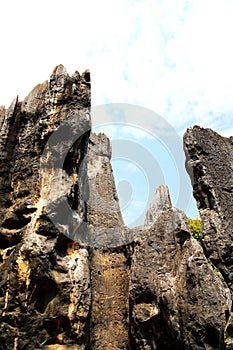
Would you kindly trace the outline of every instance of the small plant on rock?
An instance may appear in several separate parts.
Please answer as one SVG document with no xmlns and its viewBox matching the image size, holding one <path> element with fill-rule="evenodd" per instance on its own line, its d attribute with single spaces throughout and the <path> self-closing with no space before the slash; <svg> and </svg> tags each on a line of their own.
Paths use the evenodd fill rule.
<svg viewBox="0 0 233 350">
<path fill-rule="evenodd" d="M 202 229 L 201 221 L 198 219 L 189 219 L 190 230 L 192 235 L 203 248 L 204 248 L 203 242 L 201 238 L 201 227 Z M 218 272 L 219 271 L 218 269 L 213 263 L 210 258 L 207 258 L 207 260 L 211 267 L 213 268 L 214 272 Z"/>
<path fill-rule="evenodd" d="M 203 244 L 201 238 L 201 221 L 198 219 L 189 219 L 189 223 L 192 236 L 196 239 L 201 246 L 203 246 Z"/>
</svg>

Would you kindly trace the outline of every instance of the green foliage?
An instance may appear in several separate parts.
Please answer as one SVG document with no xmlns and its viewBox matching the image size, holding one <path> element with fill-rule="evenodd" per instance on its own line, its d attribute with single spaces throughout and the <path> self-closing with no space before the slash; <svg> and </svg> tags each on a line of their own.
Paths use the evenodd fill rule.
<svg viewBox="0 0 233 350">
<path fill-rule="evenodd" d="M 203 243 L 201 237 L 201 230 L 202 226 L 201 225 L 201 221 L 198 219 L 189 219 L 190 230 L 192 235 L 203 248 Z M 213 263 L 210 258 L 207 258 L 207 260 L 211 267 L 213 268 L 214 272 L 218 272 L 219 271 L 218 269 Z"/>
<path fill-rule="evenodd" d="M 189 219 L 189 223 L 192 236 L 196 239 L 201 246 L 203 245 L 201 238 L 201 221 L 198 219 Z"/>
<path fill-rule="evenodd" d="M 214 272 L 219 272 L 219 270 L 213 263 L 209 257 L 207 260 L 211 267 L 213 268 Z"/>
</svg>

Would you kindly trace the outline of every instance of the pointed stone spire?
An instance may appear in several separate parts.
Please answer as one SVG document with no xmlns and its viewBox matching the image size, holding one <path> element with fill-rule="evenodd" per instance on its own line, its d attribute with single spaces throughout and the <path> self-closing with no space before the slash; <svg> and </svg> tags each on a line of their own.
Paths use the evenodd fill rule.
<svg viewBox="0 0 233 350">
<path fill-rule="evenodd" d="M 61 65 L 56 66 L 52 73 L 50 77 L 50 88 L 55 89 L 53 90 L 57 93 L 63 93 L 67 82 L 69 80 L 69 76 L 64 66 L 60 64 Z"/>
<path fill-rule="evenodd" d="M 60 64 L 56 66 L 53 71 L 51 76 L 53 77 L 56 76 L 63 75 L 67 75 L 67 71 L 65 67 L 61 64 Z"/>
<path fill-rule="evenodd" d="M 165 185 L 160 185 L 157 189 L 154 197 L 146 214 L 145 225 L 149 226 L 153 224 L 157 219 L 162 212 L 172 208 L 172 205 L 168 187 Z"/>
</svg>

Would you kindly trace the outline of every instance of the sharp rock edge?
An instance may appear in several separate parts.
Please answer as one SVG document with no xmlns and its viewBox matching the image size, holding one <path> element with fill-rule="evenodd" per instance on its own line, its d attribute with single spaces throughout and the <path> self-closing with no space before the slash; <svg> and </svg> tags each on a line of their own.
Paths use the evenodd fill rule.
<svg viewBox="0 0 233 350">
<path fill-rule="evenodd" d="M 191 177 L 203 224 L 203 248 L 191 237 L 188 219 L 182 211 L 173 207 L 167 186 L 159 186 L 146 216 L 145 226 L 131 229 L 125 227 L 121 214 L 111 166 L 111 144 L 104 134 L 91 134 L 90 103 L 90 71 L 69 75 L 61 64 L 53 70 L 50 80 L 36 86 L 22 103 L 16 97 L 8 109 L 0 107 L 0 190 L 0 349 L 77 349 L 160 349 L 233 349 L 233 337 L 231 316 L 232 292 L 232 160 L 232 139 L 224 138 L 210 130 L 197 127 L 187 130 L 184 139 L 187 161 L 186 165 Z M 220 272 L 214 272 L 206 258 L 211 258 Z"/>
</svg>

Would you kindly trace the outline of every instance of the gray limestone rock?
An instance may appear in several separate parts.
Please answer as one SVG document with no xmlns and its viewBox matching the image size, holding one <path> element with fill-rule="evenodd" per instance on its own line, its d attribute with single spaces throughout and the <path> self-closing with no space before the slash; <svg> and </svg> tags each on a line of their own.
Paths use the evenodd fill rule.
<svg viewBox="0 0 233 350">
<path fill-rule="evenodd" d="M 49 349 L 63 347 L 78 349 L 85 347 L 89 340 L 88 330 L 91 299 L 90 282 L 89 251 L 60 232 L 58 225 L 54 225 L 54 217 L 48 214 L 53 209 L 55 213 L 62 198 L 68 197 L 71 212 L 84 215 L 84 202 L 81 197 L 77 203 L 78 185 L 76 181 L 78 170 L 82 162 L 83 154 L 87 148 L 90 129 L 90 82 L 85 80 L 85 75 L 69 77 L 63 66 L 57 66 L 51 76 L 50 81 L 36 86 L 22 103 L 15 99 L 8 110 L 1 109 L 1 128 L 0 151 L 1 162 L 0 177 L 1 196 L 0 215 L 0 306 L 1 310 L 0 323 L 0 349 Z M 62 175 L 65 180 L 65 184 L 58 182 Z"/>
<path fill-rule="evenodd" d="M 203 226 L 202 233 L 202 239 L 207 255 L 218 268 L 224 277 L 229 286 L 233 290 L 233 227 L 232 223 L 233 219 L 233 139 L 223 137 L 210 129 L 206 129 L 197 126 L 188 129 L 184 137 L 185 149 L 187 156 L 187 160 L 186 167 L 191 176 L 193 184 L 193 192 L 201 217 Z"/>
<path fill-rule="evenodd" d="M 193 194 L 196 199 L 202 222 L 202 235 L 201 237 L 206 256 L 210 259 L 219 270 L 233 294 L 233 226 L 232 222 L 233 218 L 233 137 L 227 138 L 222 136 L 210 129 L 206 129 L 196 126 L 187 130 L 184 136 L 184 143 L 186 155 L 186 168 L 190 175 L 193 186 Z M 232 315 L 227 324 L 226 331 L 226 339 L 227 349 L 233 349 L 233 322 Z"/>
<path fill-rule="evenodd" d="M 131 318 L 131 336 L 134 349 L 157 349 L 161 350 L 172 349 L 224 349 L 224 332 L 226 323 L 229 318 L 231 307 L 231 299 L 230 292 L 220 273 L 215 273 L 208 262 L 201 247 L 191 235 L 188 220 L 184 213 L 176 208 L 172 208 L 168 191 L 166 187 L 159 187 L 152 205 L 160 208 L 160 214 L 143 236 L 136 241 L 132 258 L 130 292 Z M 151 207 L 148 213 L 151 214 Z"/>
<path fill-rule="evenodd" d="M 163 185 L 160 185 L 157 189 L 154 197 L 146 214 L 145 225 L 145 226 L 150 225 L 151 225 L 156 221 L 163 211 L 172 207 L 172 205 L 168 187 Z"/>
<path fill-rule="evenodd" d="M 70 77 L 64 67 L 60 65 L 53 70 L 50 80 L 36 86 L 22 103 L 16 97 L 9 108 L 0 107 L 0 286 L 0 349 L 28 350 L 41 349 L 49 350 L 152 349 L 162 350 L 171 349 L 232 349 L 233 337 L 231 316 L 232 264 L 232 140 L 221 137 L 212 131 L 196 128 L 188 130 L 185 137 L 188 168 L 193 180 L 194 190 L 204 225 L 203 236 L 204 250 L 191 235 L 188 220 L 183 212 L 172 207 L 168 189 L 165 185 L 158 188 L 146 216 L 145 226 L 130 229 L 125 227 L 120 210 L 111 164 L 111 143 L 104 134 L 91 134 L 90 101 L 90 71 L 85 71 L 81 76 L 77 71 Z M 218 267 L 220 272 L 214 272 L 207 260 L 209 256 Z"/>
</svg>

